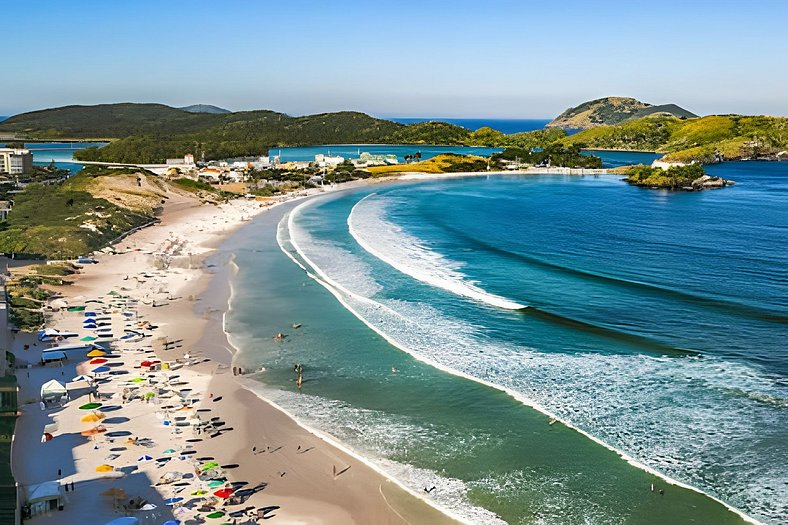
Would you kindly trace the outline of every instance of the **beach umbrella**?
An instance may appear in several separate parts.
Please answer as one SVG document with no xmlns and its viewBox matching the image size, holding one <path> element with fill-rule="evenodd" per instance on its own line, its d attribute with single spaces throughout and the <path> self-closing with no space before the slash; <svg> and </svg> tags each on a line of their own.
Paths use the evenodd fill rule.
<svg viewBox="0 0 788 525">
<path fill-rule="evenodd" d="M 175 450 L 170 448 L 163 451 L 163 453 L 168 454 L 174 453 L 176 452 Z"/>
<path fill-rule="evenodd" d="M 97 365 L 107 363 L 108 361 L 107 359 L 103 358 L 95 358 L 90 361 L 89 364 Z"/>
<path fill-rule="evenodd" d="M 215 462 L 209 462 L 204 464 L 199 468 L 204 471 L 209 470 L 217 468 L 219 464 Z"/>
<path fill-rule="evenodd" d="M 85 311 L 84 314 L 85 317 L 95 317 L 98 315 L 94 312 L 89 312 Z"/>
<path fill-rule="evenodd" d="M 101 403 L 97 403 L 93 402 L 94 403 L 88 403 L 83 405 L 79 407 L 79 409 L 84 410 L 94 410 L 99 408 L 103 405 Z"/>
<path fill-rule="evenodd" d="M 93 341 L 97 339 L 96 337 L 90 336 L 86 336 L 82 338 L 81 337 L 80 341 L 87 342 Z"/>
<path fill-rule="evenodd" d="M 87 353 L 87 357 L 93 358 L 96 357 L 102 357 L 106 355 L 106 352 L 102 351 L 103 350 L 94 349 Z"/>
<path fill-rule="evenodd" d="M 145 511 L 149 511 L 154 510 L 158 507 L 154 504 L 150 503 L 147 503 L 141 507 L 140 508 L 139 510 Z"/>
<path fill-rule="evenodd" d="M 79 375 L 71 379 L 71 382 L 88 381 L 88 382 L 92 381 L 92 378 L 86 375 Z"/>
<path fill-rule="evenodd" d="M 164 500 L 164 503 L 169 506 L 173 505 L 179 502 L 183 501 L 184 497 L 173 497 Z"/>
<path fill-rule="evenodd" d="M 230 488 L 223 488 L 212 493 L 216 496 L 223 499 L 226 499 L 230 497 L 234 491 L 234 489 Z"/>
<path fill-rule="evenodd" d="M 109 372 L 110 370 L 110 368 L 106 366 L 100 366 L 90 371 L 95 374 Z"/>
<path fill-rule="evenodd" d="M 209 493 L 205 490 L 197 490 L 193 492 L 192 491 L 191 495 L 196 496 L 202 496 Z"/>
<path fill-rule="evenodd" d="M 180 525 L 180 521 L 176 520 L 168 520 L 164 522 L 163 525 Z"/>
<path fill-rule="evenodd" d="M 87 308 L 84 306 L 72 306 L 67 308 L 67 311 L 72 312 L 83 311 Z"/>
<path fill-rule="evenodd" d="M 103 497 L 104 496 L 112 497 L 116 499 L 124 499 L 127 497 L 127 493 L 121 488 L 114 487 L 104 491 L 100 493 Z"/>
<path fill-rule="evenodd" d="M 214 519 L 223 517 L 224 515 L 225 517 L 225 513 L 221 511 L 218 511 L 208 514 L 206 517 Z"/>
<path fill-rule="evenodd" d="M 226 483 L 226 479 L 216 479 L 218 480 L 213 480 L 209 482 L 208 482 L 207 486 L 210 488 L 215 488 L 223 485 Z"/>
<path fill-rule="evenodd" d="M 153 460 L 153 458 L 151 456 L 147 455 L 142 455 L 136 460 L 139 462 L 144 462 Z"/>
<path fill-rule="evenodd" d="M 92 429 L 86 430 L 79 433 L 83 436 L 92 436 L 101 433 L 106 432 L 106 428 L 100 425 Z"/>
<path fill-rule="evenodd" d="M 147 400 L 154 398 L 156 395 L 154 392 L 150 391 L 151 392 L 147 392 L 144 394 L 144 398 Z"/>
<path fill-rule="evenodd" d="M 96 472 L 109 472 L 114 471 L 114 467 L 111 465 L 107 464 L 103 464 L 96 467 Z M 121 489 L 116 489 L 119 490 Z"/>
<path fill-rule="evenodd" d="M 130 380 L 128 381 L 136 383 L 144 382 L 145 380 L 146 379 L 141 377 L 137 377 Z"/>
<path fill-rule="evenodd" d="M 97 422 L 106 417 L 103 413 L 99 412 L 93 412 L 93 413 L 86 415 L 81 418 L 81 422 Z"/>
</svg>

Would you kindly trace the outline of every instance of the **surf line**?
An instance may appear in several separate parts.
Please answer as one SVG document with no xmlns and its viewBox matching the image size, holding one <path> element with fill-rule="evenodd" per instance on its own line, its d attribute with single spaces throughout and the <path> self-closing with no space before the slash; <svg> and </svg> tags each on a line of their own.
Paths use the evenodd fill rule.
<svg viewBox="0 0 788 525">
<path fill-rule="evenodd" d="M 457 295 L 478 301 L 496 307 L 512 310 L 521 310 L 527 306 L 487 292 L 467 282 L 463 278 L 452 279 L 444 276 L 432 275 L 407 264 L 400 263 L 387 256 L 375 248 L 362 236 L 354 225 L 354 217 L 358 208 L 368 198 L 378 196 L 375 192 L 359 200 L 353 207 L 347 219 L 347 223 L 350 234 L 363 249 L 378 259 L 399 271 L 417 280 Z"/>
<path fill-rule="evenodd" d="M 277 228 L 277 243 L 283 253 L 298 266 L 312 279 L 329 291 L 344 307 L 366 325 L 383 336 L 383 334 L 370 324 L 349 305 L 340 290 L 344 291 L 346 295 L 379 307 L 407 321 L 405 317 L 381 304 L 347 290 L 324 274 L 301 250 L 292 237 L 292 213 L 311 202 L 306 202 L 290 212 L 280 221 L 280 225 L 288 224 L 281 228 Z M 359 460 L 393 481 L 404 490 L 433 507 L 442 513 L 464 524 L 471 525 L 474 521 L 435 501 L 425 498 L 415 490 L 397 478 L 370 459 L 362 456 L 343 443 L 327 433 L 304 424 L 293 414 L 271 400 L 264 398 L 270 404 L 289 416 L 302 427 Z M 303 261 L 299 261 L 284 245 L 288 243 Z M 288 239 L 284 238 L 283 229 L 289 232 Z M 310 265 L 315 273 L 304 265 Z M 480 508 L 488 513 L 488 509 Z"/>
<path fill-rule="evenodd" d="M 306 206 L 313 203 L 308 201 L 293 209 L 287 216 L 287 226 L 290 244 L 307 265 L 312 267 L 317 276 L 304 267 L 287 251 L 277 235 L 278 246 L 291 260 L 306 271 L 307 275 L 327 289 L 349 311 L 368 327 L 393 346 L 407 353 L 416 359 L 432 367 L 455 376 L 469 380 L 503 392 L 522 404 L 534 409 L 559 422 L 618 455 L 630 465 L 655 476 L 672 485 L 688 489 L 705 496 L 720 504 L 746 521 L 758 525 L 762 525 L 759 521 L 733 506 L 701 489 L 675 479 L 641 462 L 622 450 L 618 449 L 561 417 L 536 401 L 517 391 L 471 375 L 465 372 L 451 368 L 404 345 L 369 321 L 347 302 L 346 297 L 351 297 L 375 307 L 384 309 L 405 320 L 404 316 L 373 300 L 359 295 L 341 286 L 325 274 L 301 249 L 293 235 L 295 217 Z"/>
</svg>

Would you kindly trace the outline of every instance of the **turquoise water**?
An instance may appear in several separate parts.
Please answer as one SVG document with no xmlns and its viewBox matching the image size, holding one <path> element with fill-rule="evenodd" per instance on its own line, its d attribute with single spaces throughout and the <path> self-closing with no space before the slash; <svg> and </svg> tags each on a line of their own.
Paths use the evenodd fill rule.
<svg viewBox="0 0 788 525">
<path fill-rule="evenodd" d="M 783 467 L 788 450 L 788 300 L 788 184 L 788 164 L 733 163 L 709 167 L 709 172 L 737 180 L 737 186 L 718 191 L 673 194 L 630 187 L 616 177 L 502 176 L 385 185 L 313 199 L 280 222 L 276 212 L 258 219 L 234 242 L 238 273 L 226 326 L 245 366 L 259 368 L 260 390 L 308 424 L 323 429 L 373 460 L 416 491 L 436 485 L 430 498 L 475 522 L 546 523 L 735 523 L 738 518 L 708 498 L 666 483 L 646 469 L 693 486 L 766 523 L 780 523 L 788 513 L 788 478 Z M 300 394 L 294 384 L 293 363 L 304 363 L 307 378 Z M 549 422 L 545 412 L 583 432 Z M 280 344 L 271 337 L 280 330 L 289 336 Z M 609 450 L 623 451 L 639 469 Z M 649 490 L 652 482 L 666 494 Z"/>
<path fill-rule="evenodd" d="M 273 148 L 269 150 L 269 156 L 280 155 L 282 161 L 286 162 L 295 161 L 313 161 L 316 155 L 321 154 L 342 156 L 346 158 L 358 158 L 360 153 L 367 152 L 378 155 L 395 154 L 402 163 L 405 155 L 411 155 L 421 151 L 423 160 L 428 159 L 443 153 L 453 153 L 469 155 L 489 156 L 503 150 L 499 148 L 451 146 L 404 145 L 319 145 L 304 147 Z M 653 153 L 605 151 L 588 150 L 586 154 L 600 156 L 603 161 L 603 165 L 610 168 L 633 164 L 649 164 L 661 155 Z"/>
<path fill-rule="evenodd" d="M 26 143 L 25 147 L 33 152 L 33 161 L 34 165 L 47 166 L 53 161 L 58 168 L 69 170 L 72 173 L 77 173 L 84 165 L 74 162 L 73 155 L 76 150 L 92 147 L 99 147 L 107 143 L 61 143 L 53 142 L 51 143 Z"/>
<path fill-rule="evenodd" d="M 412 145 L 353 145 L 321 145 L 301 147 L 271 148 L 268 154 L 272 156 L 279 155 L 284 162 L 297 161 L 314 161 L 315 155 L 322 154 L 340 156 L 347 158 L 358 158 L 361 153 L 366 152 L 377 155 L 395 154 L 402 163 L 405 155 L 411 155 L 421 151 L 423 160 L 431 158 L 442 153 L 454 153 L 470 155 L 488 156 L 502 150 L 497 148 L 452 146 Z"/>
</svg>

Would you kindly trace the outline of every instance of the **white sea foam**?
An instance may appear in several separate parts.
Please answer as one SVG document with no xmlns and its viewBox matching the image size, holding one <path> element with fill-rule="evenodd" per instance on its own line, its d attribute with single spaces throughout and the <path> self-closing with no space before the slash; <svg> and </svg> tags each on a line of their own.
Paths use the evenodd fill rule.
<svg viewBox="0 0 788 525">
<path fill-rule="evenodd" d="M 462 264 L 450 260 L 430 248 L 422 241 L 406 232 L 400 227 L 385 220 L 386 206 L 387 201 L 377 198 L 377 194 L 370 194 L 355 205 L 348 217 L 347 222 L 350 233 L 362 248 L 377 258 L 401 272 L 420 281 L 458 295 L 504 309 L 518 310 L 527 306 L 487 292 L 468 279 L 460 270 Z"/>
<path fill-rule="evenodd" d="M 763 435 L 764 429 L 775 428 L 773 404 L 754 402 L 750 395 L 729 396 L 730 388 L 781 398 L 779 389 L 764 376 L 746 365 L 709 358 L 672 358 L 637 355 L 559 354 L 537 352 L 529 348 L 511 347 L 475 337 L 473 328 L 457 329 L 463 323 L 448 318 L 433 308 L 400 301 L 375 301 L 346 289 L 321 269 L 320 263 L 333 257 L 330 244 L 315 245 L 307 232 L 295 226 L 294 218 L 301 210 L 296 208 L 288 219 L 294 256 L 303 260 L 312 277 L 334 294 L 344 306 L 391 343 L 439 369 L 503 390 L 518 400 L 564 422 L 595 441 L 619 453 L 625 460 L 674 484 L 702 491 L 748 519 L 738 508 L 746 508 L 761 519 L 776 522 L 785 515 L 788 492 L 785 475 L 774 470 L 780 464 L 769 458 L 744 465 L 740 454 L 752 455 L 752 441 L 771 438 Z M 735 461 L 735 469 L 725 467 Z"/>
</svg>

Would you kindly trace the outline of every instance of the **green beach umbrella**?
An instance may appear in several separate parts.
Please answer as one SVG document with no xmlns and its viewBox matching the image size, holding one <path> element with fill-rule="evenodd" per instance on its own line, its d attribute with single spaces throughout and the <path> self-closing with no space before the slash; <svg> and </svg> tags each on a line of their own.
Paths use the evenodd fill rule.
<svg viewBox="0 0 788 525">
<path fill-rule="evenodd" d="M 73 312 L 80 311 L 84 311 L 86 308 L 86 306 L 72 306 L 74 307 L 69 307 L 68 306 L 67 311 Z"/>
<path fill-rule="evenodd" d="M 200 496 L 204 495 L 208 493 L 206 490 L 199 490 L 192 492 L 191 495 L 196 496 Z"/>
<path fill-rule="evenodd" d="M 150 391 L 151 392 L 147 392 L 144 394 L 144 398 L 149 400 L 156 396 L 156 395 L 154 392 Z"/>
<path fill-rule="evenodd" d="M 218 463 L 214 462 L 209 462 L 204 464 L 199 468 L 202 470 L 210 470 L 218 467 L 219 465 Z"/>
<path fill-rule="evenodd" d="M 207 515 L 208 518 L 217 519 L 215 518 L 220 518 L 225 516 L 225 513 L 221 511 L 215 511 L 217 512 L 213 512 Z"/>
<path fill-rule="evenodd" d="M 146 379 L 139 377 L 137 377 L 130 380 L 132 382 L 138 383 L 146 381 L 144 380 Z"/>
<path fill-rule="evenodd" d="M 85 342 L 93 341 L 97 339 L 97 337 L 90 336 L 86 336 L 82 338 L 81 337 L 80 341 L 87 341 Z"/>
<path fill-rule="evenodd" d="M 100 403 L 88 403 L 79 407 L 79 409 L 84 410 L 94 410 L 99 408 L 103 405 Z"/>
<path fill-rule="evenodd" d="M 170 454 L 176 452 L 175 450 L 170 448 L 163 451 L 163 453 L 168 454 Z"/>
<path fill-rule="evenodd" d="M 224 485 L 226 482 L 226 480 L 212 480 L 206 485 L 210 488 L 216 488 L 216 487 Z"/>
</svg>

